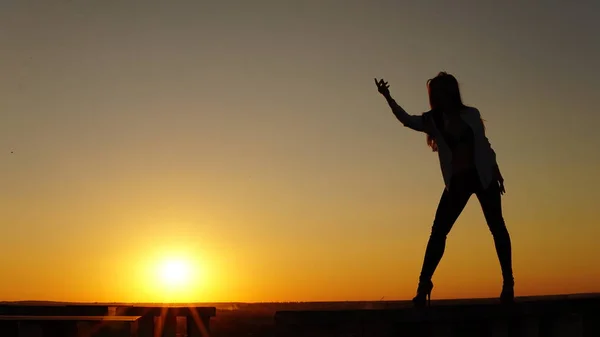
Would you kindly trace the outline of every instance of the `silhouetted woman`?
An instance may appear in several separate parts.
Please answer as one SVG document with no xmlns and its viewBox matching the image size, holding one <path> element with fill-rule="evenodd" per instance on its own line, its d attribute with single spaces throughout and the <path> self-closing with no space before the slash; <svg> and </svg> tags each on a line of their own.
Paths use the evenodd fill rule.
<svg viewBox="0 0 600 337">
<path fill-rule="evenodd" d="M 436 77 L 427 81 L 427 85 L 431 110 L 420 115 L 410 115 L 396 103 L 390 94 L 388 83 L 383 80 L 375 81 L 379 91 L 386 99 L 394 114 L 403 125 L 414 130 L 426 133 L 427 143 L 438 155 L 445 186 L 435 216 L 425 254 L 416 295 L 413 299 L 414 306 L 422 306 L 429 302 L 433 285 L 431 278 L 444 253 L 446 238 L 453 225 L 466 205 L 471 195 L 475 193 L 481 205 L 488 226 L 493 236 L 503 278 L 503 284 L 500 300 L 504 303 L 511 303 L 514 299 L 514 283 L 511 256 L 511 241 L 502 215 L 501 196 L 505 191 L 502 177 L 496 159 L 496 155 L 485 134 L 485 128 L 478 109 L 462 104 L 458 83 L 454 76 L 441 71 Z"/>
</svg>

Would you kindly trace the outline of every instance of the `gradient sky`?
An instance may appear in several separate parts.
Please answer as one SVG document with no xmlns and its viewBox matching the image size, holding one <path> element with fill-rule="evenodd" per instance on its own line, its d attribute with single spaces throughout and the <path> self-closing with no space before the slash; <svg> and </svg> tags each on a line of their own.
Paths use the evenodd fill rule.
<svg viewBox="0 0 600 337">
<path fill-rule="evenodd" d="M 154 1 L 97 0 L 31 1 L 1 0 L 0 9 L 0 300 L 128 301 L 278 301 L 407 299 L 413 296 L 431 223 L 443 186 L 437 156 L 427 148 L 424 135 L 401 126 L 376 90 L 373 77 L 389 80 L 393 97 L 413 115 L 428 110 L 425 81 L 443 69 L 458 76 L 465 102 L 480 109 L 506 181 L 504 213 L 512 237 L 517 295 L 528 295 L 600 291 L 599 203 L 600 197 L 600 114 L 595 103 L 600 92 L 600 29 L 597 23 L 599 1 L 492 1 L 292 0 Z M 446 253 L 434 278 L 434 298 L 496 297 L 502 280 L 493 244 L 477 199 L 473 197 L 449 236 Z M 196 274 L 186 289 L 164 289 L 153 272 L 162 259 L 185 259 Z"/>
</svg>

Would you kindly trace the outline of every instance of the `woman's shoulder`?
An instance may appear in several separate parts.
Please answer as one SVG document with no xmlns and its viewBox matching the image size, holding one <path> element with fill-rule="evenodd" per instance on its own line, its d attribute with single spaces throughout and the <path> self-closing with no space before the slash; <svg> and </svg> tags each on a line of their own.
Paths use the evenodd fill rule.
<svg viewBox="0 0 600 337">
<path fill-rule="evenodd" d="M 475 107 L 470 106 L 466 106 L 461 110 L 463 114 L 464 113 L 473 115 L 480 116 L 480 114 L 479 110 Z"/>
<path fill-rule="evenodd" d="M 423 112 L 421 116 L 422 116 L 424 122 L 427 123 L 433 120 L 434 112 L 433 110 L 428 110 L 430 111 Z"/>
</svg>

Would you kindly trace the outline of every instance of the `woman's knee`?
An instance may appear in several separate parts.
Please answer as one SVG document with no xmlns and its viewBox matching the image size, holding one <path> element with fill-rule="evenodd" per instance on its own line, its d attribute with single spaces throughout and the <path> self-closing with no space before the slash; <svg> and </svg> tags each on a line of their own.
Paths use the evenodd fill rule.
<svg viewBox="0 0 600 337">
<path fill-rule="evenodd" d="M 508 231 L 505 222 L 503 218 L 499 218 L 497 219 L 487 220 L 488 226 L 490 231 L 493 236 L 504 236 L 508 235 Z"/>
<path fill-rule="evenodd" d="M 435 239 L 437 238 L 442 239 L 446 239 L 446 238 L 449 233 L 450 229 L 448 226 L 444 226 L 434 223 L 431 230 L 430 237 L 431 238 Z"/>
</svg>

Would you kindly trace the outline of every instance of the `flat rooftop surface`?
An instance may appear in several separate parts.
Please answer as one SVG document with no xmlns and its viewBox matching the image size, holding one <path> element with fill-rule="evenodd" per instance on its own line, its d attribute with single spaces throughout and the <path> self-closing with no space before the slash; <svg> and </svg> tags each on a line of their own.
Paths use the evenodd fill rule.
<svg viewBox="0 0 600 337">
<path fill-rule="evenodd" d="M 355 309 L 291 310 L 281 310 L 276 312 L 275 319 L 276 324 L 307 325 L 318 325 L 323 324 L 330 325 L 336 323 L 366 321 L 382 321 L 382 320 L 399 322 L 438 321 L 454 321 L 475 320 L 491 318 L 522 316 L 561 316 L 566 315 L 600 313 L 600 296 L 583 298 L 558 298 L 519 300 L 513 305 L 507 306 L 491 301 L 476 303 L 457 303 L 453 301 L 432 301 L 431 307 L 419 309 L 408 306 L 397 308 Z"/>
</svg>

